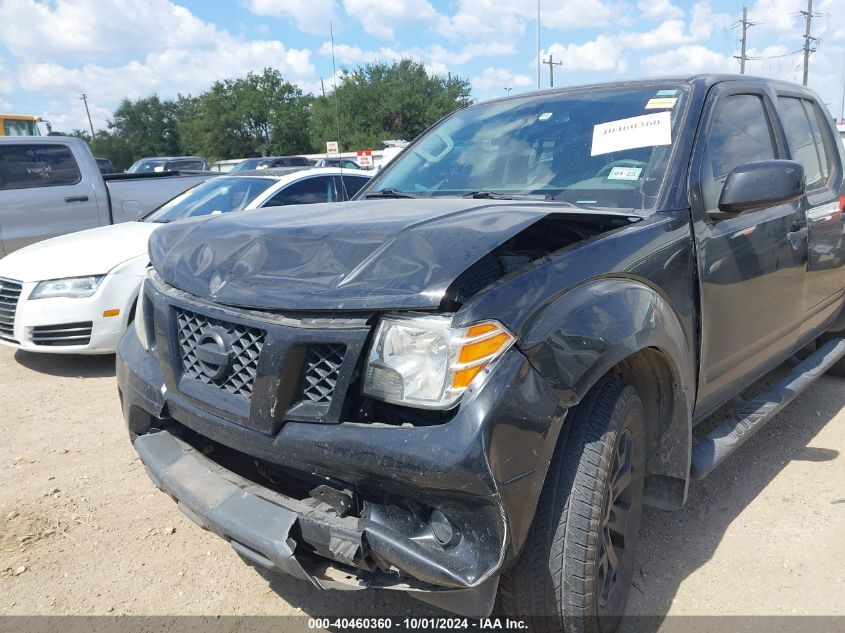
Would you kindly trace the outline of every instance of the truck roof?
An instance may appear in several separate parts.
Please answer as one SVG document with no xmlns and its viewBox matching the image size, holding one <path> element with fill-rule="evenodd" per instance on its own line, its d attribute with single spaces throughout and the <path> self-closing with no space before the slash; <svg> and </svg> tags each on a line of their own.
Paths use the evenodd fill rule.
<svg viewBox="0 0 845 633">
<path fill-rule="evenodd" d="M 776 85 L 805 92 L 809 95 L 817 96 L 814 91 L 805 86 L 782 80 L 749 75 L 722 73 L 701 73 L 692 75 L 673 75 L 641 78 L 621 81 L 599 82 L 551 88 L 504 96 L 484 101 L 479 103 L 489 103 L 522 99 L 528 97 L 595 89 L 626 86 L 637 87 L 653 85 L 660 86 L 667 84 L 686 84 L 693 87 L 706 88 L 718 83 L 733 81 L 743 81 Z"/>
</svg>

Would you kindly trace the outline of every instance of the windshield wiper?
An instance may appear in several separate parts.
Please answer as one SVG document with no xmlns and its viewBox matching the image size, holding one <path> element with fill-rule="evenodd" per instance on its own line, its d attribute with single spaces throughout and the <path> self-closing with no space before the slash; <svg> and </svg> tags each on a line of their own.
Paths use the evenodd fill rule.
<svg viewBox="0 0 845 633">
<path fill-rule="evenodd" d="M 363 197 L 366 198 L 416 198 L 419 196 L 406 192 L 400 191 L 390 188 L 385 188 L 380 190 L 366 193 Z"/>
<path fill-rule="evenodd" d="M 506 194 L 487 191 L 473 191 L 461 195 L 462 198 L 486 199 L 507 200 L 545 200 L 549 198 L 541 194 Z"/>
</svg>

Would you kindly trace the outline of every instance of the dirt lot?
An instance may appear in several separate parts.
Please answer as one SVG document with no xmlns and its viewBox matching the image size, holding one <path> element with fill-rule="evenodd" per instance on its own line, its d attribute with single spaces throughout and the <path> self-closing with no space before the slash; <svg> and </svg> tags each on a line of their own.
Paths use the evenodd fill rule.
<svg viewBox="0 0 845 633">
<path fill-rule="evenodd" d="M 438 612 L 402 595 L 386 592 L 319 592 L 292 578 L 266 576 L 245 565 L 223 541 L 199 529 L 150 483 L 127 438 L 118 406 L 112 357 L 55 357 L 26 354 L 2 348 L 0 352 L 0 589 L 0 614 L 232 614 L 371 615 L 432 614 Z M 675 513 L 646 512 L 641 552 L 629 606 L 630 614 L 845 615 L 845 380 L 825 376 L 707 480 L 693 485 L 686 509 Z"/>
</svg>

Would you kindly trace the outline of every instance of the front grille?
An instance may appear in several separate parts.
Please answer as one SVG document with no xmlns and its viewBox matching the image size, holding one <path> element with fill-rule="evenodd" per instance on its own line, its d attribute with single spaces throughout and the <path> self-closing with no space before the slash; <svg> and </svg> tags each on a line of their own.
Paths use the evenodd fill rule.
<svg viewBox="0 0 845 633">
<path fill-rule="evenodd" d="M 22 283 L 4 278 L 0 278 L 0 339 L 16 343 L 18 342 L 13 338 L 14 332 L 14 322 L 15 314 L 18 302 L 22 289 Z"/>
<path fill-rule="evenodd" d="M 257 369 L 259 356 L 264 345 L 265 334 L 263 330 L 238 324 L 230 323 L 199 314 L 180 308 L 176 308 L 178 343 L 183 375 L 187 377 L 249 399 L 252 395 Z M 229 340 L 232 351 L 230 370 L 221 378 L 209 377 L 205 367 L 197 355 L 197 346 L 202 336 L 212 328 L 225 333 Z"/>
<path fill-rule="evenodd" d="M 310 347 L 305 362 L 303 373 L 303 380 L 300 400 L 304 402 L 321 403 L 330 403 L 338 380 L 340 376 L 340 370 L 346 350 L 346 346 L 342 344 L 318 344 Z"/>
<path fill-rule="evenodd" d="M 89 344 L 93 325 L 92 321 L 61 324 L 43 326 L 37 326 L 32 328 L 32 344 L 40 346 L 83 346 Z"/>
</svg>

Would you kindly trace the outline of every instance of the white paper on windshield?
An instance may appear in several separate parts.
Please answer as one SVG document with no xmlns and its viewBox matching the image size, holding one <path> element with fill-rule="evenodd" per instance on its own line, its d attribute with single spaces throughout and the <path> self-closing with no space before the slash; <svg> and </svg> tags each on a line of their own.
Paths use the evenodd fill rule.
<svg viewBox="0 0 845 633">
<path fill-rule="evenodd" d="M 669 111 L 665 111 L 594 125 L 591 152 L 591 156 L 596 156 L 622 150 L 671 144 L 671 115 Z"/>
</svg>

